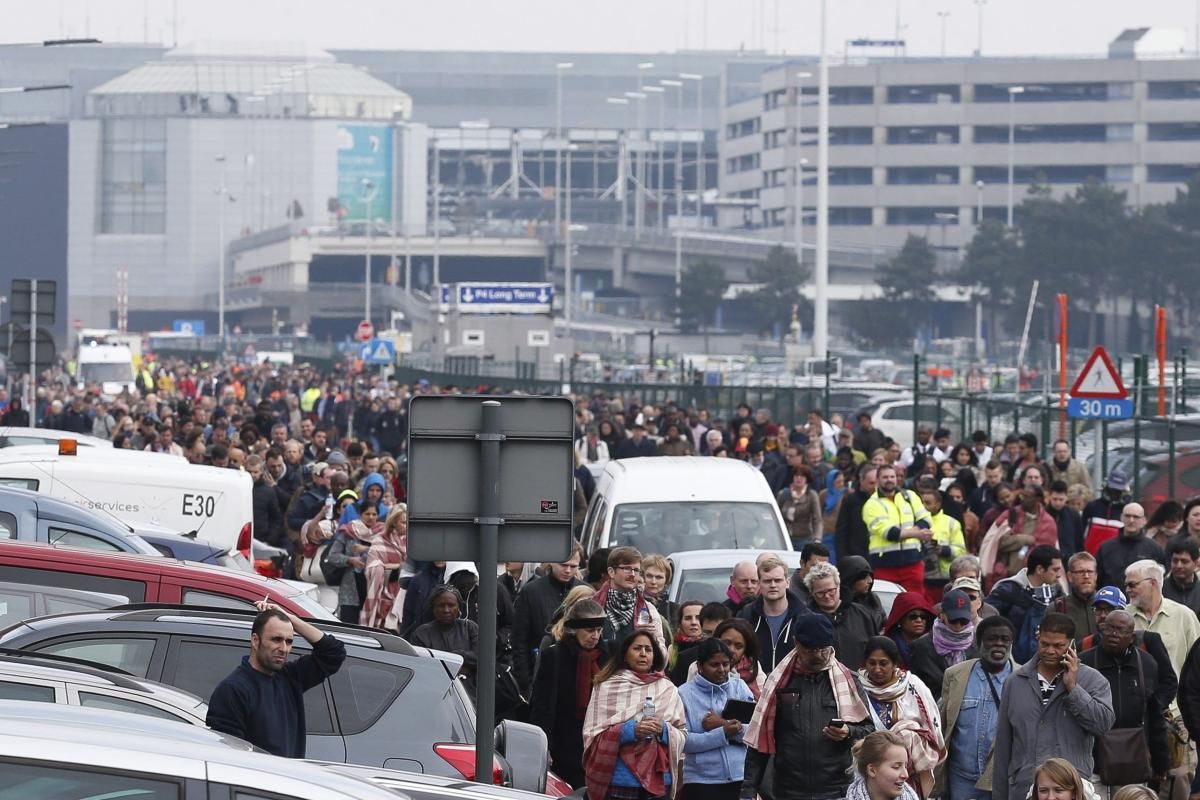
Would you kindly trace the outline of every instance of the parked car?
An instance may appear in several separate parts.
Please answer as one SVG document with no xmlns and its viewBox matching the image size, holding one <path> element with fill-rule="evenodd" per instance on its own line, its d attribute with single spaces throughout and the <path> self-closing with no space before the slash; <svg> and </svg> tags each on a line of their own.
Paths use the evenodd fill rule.
<svg viewBox="0 0 1200 800">
<path fill-rule="evenodd" d="M 677 603 L 687 600 L 697 600 L 703 602 L 723 602 L 726 598 L 731 575 L 735 565 L 742 561 L 755 561 L 763 551 L 749 550 L 708 550 L 671 553 L 668 558 L 672 565 L 672 580 L 668 589 L 670 601 Z M 905 590 L 901 586 L 890 581 L 876 579 L 872 590 L 882 604 L 885 615 L 889 613 L 896 596 Z M 789 567 L 789 572 L 799 568 L 801 564 L 800 553 L 795 551 L 781 551 L 775 553 Z"/>
<path fill-rule="evenodd" d="M 59 587 L 5 582 L 0 582 L 0 630 L 27 619 L 54 614 L 110 608 L 128 603 L 128 598 L 118 595 Z"/>
<path fill-rule="evenodd" d="M 1174 490 L 1171 489 L 1169 455 L 1163 452 L 1148 456 L 1144 454 L 1140 462 L 1139 481 L 1139 499 L 1149 517 L 1166 499 L 1177 499 L 1183 502 L 1200 495 L 1200 452 L 1194 449 L 1183 451 L 1177 451 L 1175 459 L 1175 477 Z"/>
<path fill-rule="evenodd" d="M 365 780 L 346 775 L 301 760 L 281 758 L 255 750 L 246 743 L 208 729 L 107 710 L 51 706 L 41 703 L 0 702 L 0 797 L 27 800 L 97 800 L 101 798 L 138 798 L 142 800 L 264 800 L 268 798 L 291 798 L 295 800 L 395 800 L 397 794 Z"/>
<path fill-rule="evenodd" d="M 604 467 L 583 524 L 582 545 L 587 554 L 606 547 L 631 545 L 646 553 L 666 553 L 679 550 L 734 548 L 782 551 L 793 549 L 774 496 L 761 473 L 743 461 L 732 459 L 681 457 L 659 457 L 612 460 Z"/>
<path fill-rule="evenodd" d="M 134 677 L 115 670 L 80 659 L 16 650 L 0 650 L 0 699 L 106 709 L 201 726 L 206 726 L 207 704 L 201 698 L 173 687 Z"/>
<path fill-rule="evenodd" d="M 273 579 L 211 565 L 171 560 L 156 554 L 152 556 L 50 547 L 44 544 L 11 542 L 0 546 L 0 581 L 92 591 L 124 597 L 129 602 L 180 603 L 184 605 L 254 609 L 254 603 L 265 598 L 294 614 L 324 620 L 337 619 L 314 598 L 316 587 Z"/>
<path fill-rule="evenodd" d="M 332 678 L 304 695 L 308 754 L 312 758 L 471 779 L 474 775 L 475 716 L 473 703 L 456 676 L 462 658 L 417 649 L 401 638 L 378 631 L 334 622 L 313 621 L 318 628 L 338 637 L 346 646 L 348 659 Z M 27 620 L 0 633 L 0 646 L 86 659 L 118 668 L 138 677 L 159 681 L 207 699 L 220 681 L 240 664 L 246 650 L 254 615 L 244 611 L 143 605 Z M 517 787 L 539 792 L 545 788 L 548 757 L 544 733 L 534 726 L 509 721 L 504 724 L 509 733 L 497 742 L 504 748 L 494 762 L 493 782 L 503 784 L 510 778 Z M 296 657 L 309 652 L 308 644 L 298 638 L 293 652 Z"/>
<path fill-rule="evenodd" d="M 449 778 L 444 776 L 328 762 L 316 762 L 333 771 L 365 779 L 381 787 L 415 800 L 544 800 L 545 795 L 556 797 L 566 796 L 572 793 L 570 785 L 551 774 L 553 786 L 549 784 L 544 795 L 504 786 L 489 785 L 466 781 L 460 778 Z"/>
<path fill-rule="evenodd" d="M 106 439 L 72 432 L 45 428 L 6 426 L 0 426 L 0 448 L 34 445 L 55 445 L 64 440 L 72 440 L 82 447 L 98 447 L 112 449 L 112 442 Z"/>
<path fill-rule="evenodd" d="M 902 447 L 910 446 L 913 441 L 914 404 L 912 396 L 900 398 L 880 398 L 863 406 L 855 413 L 855 417 L 864 412 L 871 415 L 873 427 L 894 440 Z M 921 399 L 917 410 L 919 422 L 928 425 L 932 428 L 943 427 L 950 429 L 953 441 L 960 441 L 962 436 L 961 423 L 957 412 L 950 401 L 944 401 L 939 418 L 936 401 L 932 399 Z"/>
<path fill-rule="evenodd" d="M 163 556 L 174 559 L 214 565 L 247 572 L 255 571 L 250 562 L 237 550 L 229 550 L 223 546 L 202 538 L 198 538 L 194 532 L 180 533 L 146 523 L 135 523 L 131 525 L 136 534 Z M 253 544 L 258 545 L 258 539 Z"/>
<path fill-rule="evenodd" d="M 0 486 L 0 540 L 49 543 L 55 546 L 75 547 L 108 552 L 122 552 L 157 556 L 160 552 L 123 524 L 110 517 L 86 509 L 74 504 L 21 488 Z"/>
</svg>

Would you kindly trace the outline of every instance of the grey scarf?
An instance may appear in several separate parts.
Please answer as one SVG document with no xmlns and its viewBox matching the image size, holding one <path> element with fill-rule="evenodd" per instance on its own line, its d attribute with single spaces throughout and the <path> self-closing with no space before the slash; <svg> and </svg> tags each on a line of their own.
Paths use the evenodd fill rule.
<svg viewBox="0 0 1200 800">
<path fill-rule="evenodd" d="M 637 598 L 636 592 L 631 590 L 620 590 L 610 586 L 607 594 L 605 611 L 606 615 L 616 630 L 631 626 L 633 621 Z"/>
</svg>

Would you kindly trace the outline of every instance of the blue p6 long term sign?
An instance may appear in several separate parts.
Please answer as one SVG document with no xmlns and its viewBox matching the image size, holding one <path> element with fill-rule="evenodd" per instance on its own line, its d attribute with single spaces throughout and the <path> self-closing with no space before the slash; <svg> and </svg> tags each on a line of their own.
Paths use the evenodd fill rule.
<svg viewBox="0 0 1200 800">
<path fill-rule="evenodd" d="M 494 283 L 472 282 L 456 284 L 455 298 L 458 311 L 462 313 L 497 314 L 505 313 L 514 314 L 550 314 L 553 298 L 553 285 L 549 283 Z"/>
</svg>

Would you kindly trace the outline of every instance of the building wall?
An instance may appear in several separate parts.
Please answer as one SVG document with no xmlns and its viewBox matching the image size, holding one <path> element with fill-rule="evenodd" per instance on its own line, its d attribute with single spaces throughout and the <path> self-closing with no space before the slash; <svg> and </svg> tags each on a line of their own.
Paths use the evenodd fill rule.
<svg viewBox="0 0 1200 800">
<path fill-rule="evenodd" d="M 1008 127 L 1011 113 L 1016 131 L 1014 204 L 1018 206 L 1034 176 L 1046 177 L 1055 195 L 1071 192 L 1091 175 L 1125 192 L 1132 206 L 1169 201 L 1192 170 L 1200 170 L 1200 86 L 1191 84 L 1184 99 L 1152 98 L 1174 82 L 1198 80 L 1200 61 L 1179 59 L 1099 59 L 1077 60 L 1029 59 L 851 65 L 831 67 L 830 223 L 833 242 L 878 246 L 898 246 L 909 233 L 928 235 L 935 246 L 960 247 L 972 237 L 980 201 L 986 218 L 1005 219 L 1007 208 Z M 760 97 L 727 104 L 722 121 L 720 188 L 725 195 L 760 188 L 760 208 L 754 226 L 771 227 L 794 224 L 795 163 L 805 157 L 811 170 L 804 186 L 804 204 L 810 218 L 816 206 L 815 178 L 817 113 L 815 76 L 803 80 L 803 102 L 799 108 L 802 145 L 797 146 L 797 65 L 763 73 Z M 733 228 L 741 224 L 741 210 L 726 210 L 718 221 Z M 1095 99 L 1069 99 L 1058 94 L 1067 89 L 1096 92 Z M 1010 108 L 1006 87 L 1023 84 L 1027 89 Z M 859 103 L 840 105 L 838 96 L 857 91 Z M 899 102 L 913 97 L 934 102 Z M 810 219 L 806 239 L 815 236 Z"/>
</svg>

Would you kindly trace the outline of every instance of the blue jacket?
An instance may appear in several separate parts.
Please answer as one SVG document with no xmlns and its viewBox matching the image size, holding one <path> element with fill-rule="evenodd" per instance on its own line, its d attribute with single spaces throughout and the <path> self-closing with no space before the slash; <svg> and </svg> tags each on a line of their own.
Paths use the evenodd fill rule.
<svg viewBox="0 0 1200 800">
<path fill-rule="evenodd" d="M 706 732 L 701 721 L 710 710 L 720 714 L 728 700 L 755 701 L 751 691 L 739 676 L 733 673 L 724 684 L 715 685 L 698 673 L 692 679 L 679 688 L 679 695 L 684 705 L 688 732 L 684 753 L 683 784 L 722 784 L 743 781 L 746 750 L 740 731 L 733 740 L 727 739 L 721 727 Z"/>
</svg>

